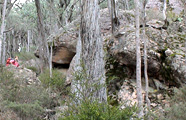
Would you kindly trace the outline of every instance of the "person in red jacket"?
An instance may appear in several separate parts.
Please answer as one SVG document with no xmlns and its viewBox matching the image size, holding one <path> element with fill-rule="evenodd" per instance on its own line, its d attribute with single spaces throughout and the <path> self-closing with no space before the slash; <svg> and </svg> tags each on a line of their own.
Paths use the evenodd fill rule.
<svg viewBox="0 0 186 120">
<path fill-rule="evenodd" d="M 6 62 L 6 66 L 10 65 L 11 64 L 17 67 L 19 66 L 18 59 L 17 55 L 15 58 L 16 59 L 8 58 Z"/>
</svg>

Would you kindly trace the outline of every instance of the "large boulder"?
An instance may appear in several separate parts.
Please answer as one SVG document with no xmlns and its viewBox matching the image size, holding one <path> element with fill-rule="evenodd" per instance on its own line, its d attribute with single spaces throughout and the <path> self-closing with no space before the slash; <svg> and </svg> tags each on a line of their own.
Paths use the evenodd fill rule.
<svg viewBox="0 0 186 120">
<path fill-rule="evenodd" d="M 54 49 L 53 58 L 52 56 L 52 61 L 53 63 L 62 64 L 70 64 L 71 61 L 75 54 L 75 52 L 71 51 L 72 50 L 66 47 L 56 47 L 56 49 Z"/>
</svg>

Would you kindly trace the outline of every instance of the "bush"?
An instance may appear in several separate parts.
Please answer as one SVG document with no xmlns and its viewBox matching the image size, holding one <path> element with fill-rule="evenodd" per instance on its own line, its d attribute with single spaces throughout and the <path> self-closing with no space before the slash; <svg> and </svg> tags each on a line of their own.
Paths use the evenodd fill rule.
<svg viewBox="0 0 186 120">
<path fill-rule="evenodd" d="M 97 101 L 92 102 L 88 101 L 84 101 L 80 106 L 73 108 L 75 107 L 69 107 L 71 108 L 68 112 L 67 110 L 67 114 L 64 114 L 64 117 L 58 119 L 61 120 L 128 120 L 134 118 L 136 118 L 135 113 L 137 111 L 137 107 L 136 106 L 130 107 L 126 107 L 125 109 L 121 109 L 118 107 L 108 105 L 108 104 L 96 102 Z"/>
<path fill-rule="evenodd" d="M 55 101 L 50 97 L 48 92 L 40 85 L 33 85 L 35 84 L 30 85 L 26 85 L 23 81 L 23 80 L 14 79 L 13 75 L 14 74 L 9 71 L 5 69 L 0 73 L 0 97 L 1 95 L 0 104 L 0 112 L 3 111 L 13 111 L 22 119 L 29 119 L 30 117 L 33 119 L 37 119 L 41 117 L 44 113 L 44 111 L 46 108 L 50 108 L 54 107 Z"/>
<path fill-rule="evenodd" d="M 6 104 L 6 107 L 11 109 L 15 111 L 22 119 L 37 119 L 41 118 L 43 113 L 44 113 L 44 108 L 40 105 L 38 101 L 33 102 L 35 103 L 24 103 L 22 104 L 14 102 L 7 102 L 3 104 Z"/>
<path fill-rule="evenodd" d="M 26 68 L 31 70 L 36 73 L 39 73 L 39 71 L 36 67 L 32 66 L 26 66 Z"/>
<path fill-rule="evenodd" d="M 165 115 L 160 116 L 163 117 L 160 119 L 169 120 L 185 120 L 186 116 L 185 112 L 186 110 L 186 87 L 184 86 L 183 88 L 177 89 L 176 87 L 175 92 L 175 94 L 172 99 L 170 103 L 170 107 L 166 108 L 165 111 Z"/>
<path fill-rule="evenodd" d="M 39 78 L 42 83 L 43 83 L 46 88 L 52 87 L 50 88 L 55 92 L 60 92 L 62 94 L 66 94 L 68 93 L 68 89 L 66 88 L 65 83 L 66 79 L 64 75 L 56 69 L 53 69 L 52 72 L 52 77 L 50 77 L 50 73 L 49 70 L 45 70 L 44 73 L 40 74 Z"/>
<path fill-rule="evenodd" d="M 0 109 L 0 120 L 21 120 L 14 111 L 10 110 L 2 110 L 2 106 Z"/>
<path fill-rule="evenodd" d="M 28 52 L 22 51 L 18 53 L 16 53 L 16 57 L 17 55 L 19 59 L 23 61 L 28 61 L 28 60 L 36 58 L 33 52 Z"/>
</svg>

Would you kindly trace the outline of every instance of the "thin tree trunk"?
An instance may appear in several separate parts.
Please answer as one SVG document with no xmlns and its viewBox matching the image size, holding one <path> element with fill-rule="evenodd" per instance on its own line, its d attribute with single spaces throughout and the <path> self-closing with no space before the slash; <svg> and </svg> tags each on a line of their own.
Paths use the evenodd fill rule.
<svg viewBox="0 0 186 120">
<path fill-rule="evenodd" d="M 4 0 L 3 10 L 2 19 L 1 29 L 0 36 L 0 65 L 2 62 L 2 46 L 3 48 L 2 43 L 2 42 L 4 38 L 3 39 L 3 35 L 5 28 L 5 18 L 6 12 L 7 0 Z"/>
<path fill-rule="evenodd" d="M 68 16 L 66 13 L 62 12 L 60 13 L 62 14 L 59 14 L 60 23 L 58 24 L 62 26 L 64 23 L 68 23 L 68 17 L 67 16 Z M 70 3 L 70 0 L 59 0 L 59 8 L 63 10 L 64 11 L 65 11 Z M 63 16 L 65 14 L 66 14 L 65 17 L 66 15 L 65 19 Z"/>
<path fill-rule="evenodd" d="M 6 33 L 4 33 L 3 38 L 3 49 L 2 54 L 3 52 L 2 57 L 2 64 L 5 65 L 6 64 L 5 60 L 6 62 Z"/>
<path fill-rule="evenodd" d="M 74 6 L 73 4 L 70 8 L 68 18 L 68 22 L 71 23 L 72 21 L 72 19 Z"/>
<path fill-rule="evenodd" d="M 136 12 L 135 10 L 136 15 L 135 15 L 136 31 L 136 78 L 137 90 L 137 94 L 138 104 L 139 110 L 138 117 L 141 118 L 142 118 L 144 114 L 143 111 L 143 98 L 142 93 L 141 78 L 141 59 L 140 44 L 140 40 L 139 33 L 140 35 L 139 28 L 139 0 L 135 0 L 135 8 Z"/>
<path fill-rule="evenodd" d="M 22 50 L 23 46 L 21 35 L 21 33 L 17 33 L 20 35 L 18 36 L 19 42 L 19 50 L 20 48 L 19 52 Z"/>
<path fill-rule="evenodd" d="M 146 36 L 145 23 L 146 25 L 146 13 L 145 9 L 146 11 L 145 7 L 146 9 L 146 5 L 148 1 L 149 0 L 144 0 L 143 3 L 143 15 L 142 13 L 143 17 L 143 33 L 144 47 L 144 68 L 145 82 L 146 84 L 145 89 L 146 93 L 145 96 L 147 97 L 145 97 L 147 105 L 147 109 L 150 110 L 150 101 L 148 96 L 149 88 L 148 74 L 147 70 L 148 71 L 147 56 L 147 46 L 148 42 Z"/>
<path fill-rule="evenodd" d="M 108 0 L 107 3 L 108 8 L 110 16 L 111 14 L 111 0 Z M 112 19 L 112 16 L 111 17 Z"/>
<path fill-rule="evenodd" d="M 125 10 L 129 10 L 129 5 L 128 0 L 124 0 L 125 4 Z"/>
<path fill-rule="evenodd" d="M 57 20 L 58 22 L 58 16 L 56 16 L 56 13 L 54 5 L 55 7 L 54 2 L 54 0 L 49 0 L 48 4 L 49 3 L 48 5 L 50 9 L 50 16 L 49 14 L 50 20 L 50 34 L 52 34 L 56 32 L 57 30 L 58 32 L 58 25 Z"/>
<path fill-rule="evenodd" d="M 185 29 L 186 31 L 186 1 L 183 1 L 184 7 L 184 17 Z M 186 36 L 185 38 L 185 55 L 186 53 Z M 185 56 L 185 64 L 186 62 L 186 54 Z"/>
<path fill-rule="evenodd" d="M 8 50 L 9 54 L 9 57 L 12 58 L 14 57 L 13 50 L 13 44 L 12 37 L 11 33 L 7 33 L 7 46 L 9 46 L 7 50 Z"/>
<path fill-rule="evenodd" d="M 27 52 L 31 51 L 30 50 L 30 35 L 31 31 L 29 29 L 27 32 Z"/>
<path fill-rule="evenodd" d="M 17 52 L 16 51 L 16 47 L 17 49 L 15 38 L 15 34 L 14 30 L 12 30 L 12 34 L 13 46 L 13 53 Z"/>
<path fill-rule="evenodd" d="M 163 19 L 166 20 L 166 12 L 167 4 L 167 0 L 164 0 L 163 5 Z"/>
<path fill-rule="evenodd" d="M 14 5 L 17 1 L 18 0 L 14 0 L 13 3 L 12 3 L 9 5 L 8 6 L 6 14 L 6 18 L 10 13 L 10 12 Z M 9 1 L 6 2 L 9 3 Z M 11 2 L 11 1 L 10 0 L 10 2 Z"/>
<path fill-rule="evenodd" d="M 50 73 L 50 78 L 52 78 L 52 58 L 53 48 L 53 44 L 51 44 L 50 47 L 50 61 L 49 65 Z"/>
<path fill-rule="evenodd" d="M 50 34 L 53 34 L 53 27 L 52 29 L 53 23 L 53 13 L 52 15 L 53 11 L 54 0 L 49 0 L 50 14 L 49 18 L 50 16 Z M 52 78 L 52 56 L 53 48 L 52 50 L 53 44 L 52 46 L 53 40 L 50 44 L 50 53 L 49 66 L 50 78 Z"/>
<path fill-rule="evenodd" d="M 112 34 L 115 34 L 113 35 L 117 34 L 117 32 L 119 28 L 118 29 L 120 22 L 119 24 L 119 20 L 117 16 L 117 11 L 116 4 L 116 0 L 111 0 L 111 18 L 112 30 Z"/>
<path fill-rule="evenodd" d="M 40 37 L 39 41 L 40 45 L 39 46 L 39 56 L 42 61 L 41 70 L 42 73 L 45 67 L 47 67 L 45 68 L 49 67 L 49 51 L 46 39 L 45 38 L 45 34 L 43 24 L 43 20 L 41 11 L 40 2 L 39 0 L 35 0 L 35 4 L 37 9 L 38 22 L 38 25 L 39 39 Z"/>
</svg>

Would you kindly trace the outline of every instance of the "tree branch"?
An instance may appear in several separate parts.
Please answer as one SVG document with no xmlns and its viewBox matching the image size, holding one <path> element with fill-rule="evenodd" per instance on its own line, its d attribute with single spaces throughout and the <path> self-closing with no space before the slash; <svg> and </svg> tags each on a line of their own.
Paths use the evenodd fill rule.
<svg viewBox="0 0 186 120">
<path fill-rule="evenodd" d="M 6 33 L 14 29 L 16 27 L 13 27 L 9 28 L 9 29 L 4 31 L 3 33 Z"/>
</svg>

